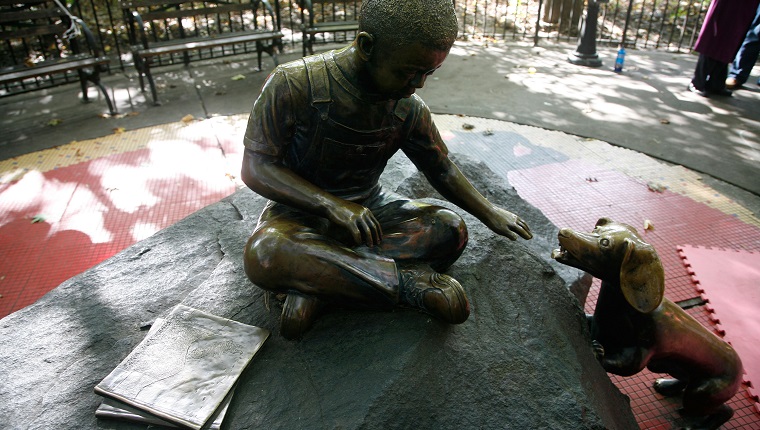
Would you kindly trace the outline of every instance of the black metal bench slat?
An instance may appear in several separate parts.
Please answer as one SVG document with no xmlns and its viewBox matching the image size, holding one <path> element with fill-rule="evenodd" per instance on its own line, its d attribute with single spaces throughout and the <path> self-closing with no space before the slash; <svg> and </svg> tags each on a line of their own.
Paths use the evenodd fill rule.
<svg viewBox="0 0 760 430">
<path fill-rule="evenodd" d="M 46 2 L 50 0 L 28 0 L 21 2 L 17 0 L 0 0 L 0 6 L 14 6 L 23 5 L 27 7 L 36 4 L 46 3 Z"/>
<path fill-rule="evenodd" d="M 62 10 L 56 8 L 54 9 L 32 10 L 8 11 L 4 11 L 0 15 L 0 23 L 13 22 L 21 22 L 29 20 L 33 20 L 43 18 L 57 18 L 65 14 Z"/>
<path fill-rule="evenodd" d="M 358 22 L 355 21 L 337 22 L 325 23 L 319 23 L 312 27 L 305 28 L 304 31 L 308 34 L 315 34 L 317 33 L 328 32 L 353 31 L 358 29 Z"/>
<path fill-rule="evenodd" d="M 313 47 L 315 40 L 315 35 L 321 33 L 336 33 L 357 31 L 359 26 L 358 20 L 353 20 L 317 21 L 317 13 L 315 9 L 323 11 L 336 3 L 347 3 L 347 1 L 331 0 L 298 0 L 298 3 L 301 8 L 301 16 L 302 20 L 301 29 L 303 37 L 302 41 L 303 47 L 303 56 L 314 53 Z M 362 2 L 355 0 L 350 2 L 354 4 L 354 11 L 358 12 L 357 6 Z M 308 18 L 305 14 L 308 13 Z"/>
<path fill-rule="evenodd" d="M 0 69 L 0 83 L 8 83 L 46 75 L 80 69 L 97 65 L 108 64 L 111 60 L 107 57 L 91 57 L 85 54 L 58 60 L 49 60 L 31 67 L 25 66 L 19 66 Z"/>
<path fill-rule="evenodd" d="M 0 83 L 4 86 L 1 96 L 8 96 L 33 90 L 45 88 L 70 81 L 68 79 L 58 80 L 54 76 L 76 71 L 81 88 L 83 101 L 88 101 L 87 87 L 88 82 L 94 84 L 103 94 L 111 114 L 115 114 L 116 110 L 106 89 L 100 80 L 100 74 L 110 62 L 109 58 L 101 55 L 91 31 L 82 20 L 70 16 L 68 12 L 50 0 L 36 0 L 21 2 L 14 0 L 0 0 L 0 23 L 3 29 L 0 33 L 2 62 L 4 67 L 0 68 Z M 72 22 L 79 28 L 81 35 L 72 35 L 71 40 L 63 36 L 70 30 Z M 34 79 L 33 83 L 28 86 L 26 81 Z"/>
<path fill-rule="evenodd" d="M 69 28 L 61 25 L 57 25 L 52 25 L 39 26 L 31 27 L 27 27 L 20 29 L 0 32 L 0 40 L 20 39 L 28 37 L 42 36 L 58 34 L 61 34 Z"/>
<path fill-rule="evenodd" d="M 274 37 L 271 32 L 251 32 L 244 34 L 233 34 L 229 36 L 219 36 L 179 39 L 175 41 L 169 41 L 154 43 L 151 44 L 151 48 L 146 49 L 141 47 L 135 47 L 134 49 L 140 56 L 144 57 L 183 52 L 189 49 L 204 49 L 219 46 L 270 40 Z M 284 37 L 281 32 L 276 36 L 280 38 Z"/>
<path fill-rule="evenodd" d="M 167 6 L 183 4 L 188 2 L 188 0 L 127 0 L 121 2 L 121 7 L 128 9 L 135 9 L 144 7 L 159 6 Z"/>
<path fill-rule="evenodd" d="M 199 8 L 197 9 L 160 11 L 146 13 L 142 15 L 144 21 L 165 19 L 182 18 L 194 16 L 209 16 L 222 13 L 251 10 L 251 6 L 246 4 L 230 4 L 228 5 L 220 5 L 216 7 Z"/>
<path fill-rule="evenodd" d="M 209 0 L 202 2 L 187 0 L 124 0 L 121 4 L 129 30 L 130 44 L 141 87 L 144 91 L 144 77 L 148 79 L 154 103 L 158 104 L 156 87 L 150 70 L 156 58 L 158 62 L 164 56 L 233 45 L 255 43 L 258 56 L 258 65 L 260 70 L 262 52 L 269 52 L 277 66 L 276 49 L 281 50 L 283 34 L 277 27 L 278 20 L 267 0 L 250 0 L 237 3 L 220 0 Z M 178 27 L 176 21 L 192 19 L 192 28 Z M 244 22 L 243 15 L 252 13 L 255 18 L 252 23 Z M 186 65 L 190 58 L 186 54 L 183 58 Z M 240 15 L 233 18 L 233 12 Z M 263 42 L 271 42 L 267 47 Z"/>
</svg>

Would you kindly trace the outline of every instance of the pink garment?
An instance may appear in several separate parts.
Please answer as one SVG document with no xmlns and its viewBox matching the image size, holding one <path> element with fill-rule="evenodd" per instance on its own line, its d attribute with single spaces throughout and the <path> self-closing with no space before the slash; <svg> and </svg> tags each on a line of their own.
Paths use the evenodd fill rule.
<svg viewBox="0 0 760 430">
<path fill-rule="evenodd" d="M 711 58 L 725 64 L 731 63 L 755 15 L 760 0 L 712 0 L 695 46 L 694 50 Z"/>
</svg>

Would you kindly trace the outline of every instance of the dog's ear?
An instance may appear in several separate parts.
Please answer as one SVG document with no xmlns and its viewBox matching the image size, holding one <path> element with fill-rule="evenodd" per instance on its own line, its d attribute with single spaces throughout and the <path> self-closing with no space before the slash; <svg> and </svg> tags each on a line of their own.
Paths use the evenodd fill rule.
<svg viewBox="0 0 760 430">
<path fill-rule="evenodd" d="M 644 313 L 649 313 L 658 307 L 664 297 L 664 270 L 656 252 L 651 245 L 626 238 L 624 242 L 626 247 L 620 270 L 620 282 L 622 293 L 629 304 L 638 311 Z"/>
<path fill-rule="evenodd" d="M 595 225 L 595 227 L 603 226 L 613 222 L 610 218 L 604 217 L 600 218 L 599 218 Z"/>
</svg>

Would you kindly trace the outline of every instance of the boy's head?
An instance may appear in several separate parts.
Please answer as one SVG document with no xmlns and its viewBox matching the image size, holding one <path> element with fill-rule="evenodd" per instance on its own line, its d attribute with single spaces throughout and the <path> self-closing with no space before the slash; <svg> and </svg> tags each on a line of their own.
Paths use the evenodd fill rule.
<svg viewBox="0 0 760 430">
<path fill-rule="evenodd" d="M 458 27 L 454 6 L 452 0 L 363 0 L 359 20 L 359 32 L 363 31 L 372 35 L 377 45 L 386 48 L 397 48 L 417 43 L 429 49 L 448 51 L 456 39 Z"/>
<path fill-rule="evenodd" d="M 368 90 L 378 96 L 393 99 L 407 98 L 424 85 L 426 78 L 441 66 L 456 38 L 458 25 L 452 0 L 365 0 L 362 4 L 358 34 L 355 43 L 361 56 L 366 62 L 366 74 L 363 80 Z"/>
</svg>

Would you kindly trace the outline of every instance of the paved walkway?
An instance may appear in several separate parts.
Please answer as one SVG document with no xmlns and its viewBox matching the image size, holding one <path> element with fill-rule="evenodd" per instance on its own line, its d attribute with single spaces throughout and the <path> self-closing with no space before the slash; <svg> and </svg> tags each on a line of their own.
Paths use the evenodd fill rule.
<svg viewBox="0 0 760 430">
<path fill-rule="evenodd" d="M 605 65 L 597 69 L 572 65 L 565 58 L 576 47 L 566 44 L 533 47 L 527 44 L 496 42 L 457 43 L 444 65 L 419 93 L 436 113 L 462 114 L 509 121 L 601 140 L 706 174 L 705 180 L 719 179 L 715 186 L 731 185 L 722 189 L 760 212 L 760 204 L 751 197 L 760 195 L 760 88 L 752 84 L 729 98 L 702 98 L 685 90 L 691 76 L 696 59 L 693 55 L 653 51 L 629 51 L 623 74 L 612 72 L 615 49 L 600 47 L 598 52 Z M 106 108 L 101 99 L 85 106 L 77 101 L 77 84 L 46 91 L 0 99 L 0 159 L 79 140 L 104 136 L 119 128 L 129 130 L 176 121 L 188 114 L 196 118 L 247 113 L 267 73 L 256 71 L 255 59 L 236 57 L 207 63 L 157 68 L 162 106 L 156 107 L 146 101 L 146 93 L 141 93 L 133 70 L 119 71 L 105 79 L 113 89 L 120 115 L 115 118 L 99 118 Z M 299 49 L 292 49 L 280 58 L 285 62 L 299 57 Z M 272 69 L 271 59 L 266 58 L 265 70 Z M 91 97 L 99 96 L 92 88 Z"/>
</svg>

